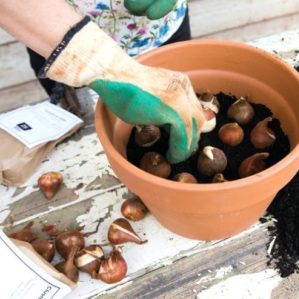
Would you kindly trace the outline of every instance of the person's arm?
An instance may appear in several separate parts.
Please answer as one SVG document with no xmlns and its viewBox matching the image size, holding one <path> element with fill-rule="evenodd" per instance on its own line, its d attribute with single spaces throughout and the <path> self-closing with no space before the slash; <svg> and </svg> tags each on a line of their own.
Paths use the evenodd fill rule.
<svg viewBox="0 0 299 299">
<path fill-rule="evenodd" d="M 75 87 L 88 86 L 96 91 L 107 106 L 119 117 L 128 123 L 135 125 L 145 125 L 149 124 L 168 127 L 170 133 L 168 159 L 172 163 L 177 163 L 185 160 L 193 153 L 196 148 L 203 125 L 204 117 L 201 106 L 194 92 L 188 76 L 182 73 L 142 65 L 130 57 L 118 46 L 116 42 L 87 17 L 83 18 L 76 14 L 71 7 L 62 0 L 21 0 L 17 1 L 5 0 L 0 0 L 0 25 L 35 51 L 48 58 L 45 65 L 39 75 Z M 152 5 L 157 4 L 161 0 L 151 0 Z"/>
<path fill-rule="evenodd" d="M 75 24 L 79 22 L 82 18 L 72 7 L 63 0 L 20 0 L 16 1 L 6 0 L 0 0 L 0 27 L 1 27 L 36 52 L 47 58 L 63 38 L 66 32 Z"/>
</svg>

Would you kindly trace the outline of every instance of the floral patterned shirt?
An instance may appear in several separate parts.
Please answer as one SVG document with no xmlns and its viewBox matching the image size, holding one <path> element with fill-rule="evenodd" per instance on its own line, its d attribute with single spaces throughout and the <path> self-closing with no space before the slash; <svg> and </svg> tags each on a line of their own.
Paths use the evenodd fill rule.
<svg viewBox="0 0 299 299">
<path fill-rule="evenodd" d="M 187 7 L 187 0 L 178 0 L 177 3 L 172 12 L 158 20 L 150 20 L 146 17 L 142 16 L 134 16 L 130 14 L 124 6 L 123 0 L 65 0 L 70 4 L 75 7 L 77 11 L 84 15 L 88 15 L 107 33 L 131 56 L 135 56 L 144 52 L 150 50 L 159 46 L 166 42 L 179 28 L 185 16 Z"/>
</svg>

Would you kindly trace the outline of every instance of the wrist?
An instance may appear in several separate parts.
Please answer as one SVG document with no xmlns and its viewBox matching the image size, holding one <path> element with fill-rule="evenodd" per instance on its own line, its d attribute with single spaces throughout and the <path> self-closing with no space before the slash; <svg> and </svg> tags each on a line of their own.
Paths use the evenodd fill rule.
<svg viewBox="0 0 299 299">
<path fill-rule="evenodd" d="M 62 41 L 51 54 L 39 75 L 42 78 L 48 77 L 53 80 L 61 82 L 71 86 L 79 87 L 90 83 L 97 79 L 108 80 L 118 80 L 122 81 L 129 76 L 135 73 L 135 69 L 138 64 L 135 60 L 131 58 L 118 46 L 116 42 L 100 29 L 95 23 L 91 22 L 89 18 L 87 16 L 77 24 L 67 33 Z"/>
</svg>

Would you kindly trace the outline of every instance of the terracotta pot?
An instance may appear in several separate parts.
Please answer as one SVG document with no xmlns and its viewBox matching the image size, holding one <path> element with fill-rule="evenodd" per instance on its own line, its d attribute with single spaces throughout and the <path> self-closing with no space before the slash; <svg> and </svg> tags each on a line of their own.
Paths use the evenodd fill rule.
<svg viewBox="0 0 299 299">
<path fill-rule="evenodd" d="M 196 92 L 202 92 L 208 89 L 215 93 L 222 91 L 226 93 L 231 93 L 237 96 L 248 96 L 256 102 L 265 104 L 270 107 L 276 117 L 281 120 L 283 129 L 289 136 L 292 149 L 291 153 L 278 163 L 257 175 L 235 181 L 218 184 L 184 184 L 156 177 L 141 170 L 129 163 L 126 159 L 126 147 L 132 127 L 114 116 L 104 106 L 100 100 L 97 105 L 95 122 L 97 132 L 113 169 L 122 182 L 132 191 L 141 197 L 152 213 L 163 226 L 180 235 L 190 238 L 208 240 L 224 238 L 238 233 L 252 225 L 265 211 L 278 191 L 287 184 L 299 169 L 299 78 L 295 70 L 279 59 L 268 53 L 250 46 L 234 42 L 205 40 L 184 42 L 163 47 L 141 56 L 138 60 L 145 64 L 187 72 L 190 76 Z"/>
</svg>

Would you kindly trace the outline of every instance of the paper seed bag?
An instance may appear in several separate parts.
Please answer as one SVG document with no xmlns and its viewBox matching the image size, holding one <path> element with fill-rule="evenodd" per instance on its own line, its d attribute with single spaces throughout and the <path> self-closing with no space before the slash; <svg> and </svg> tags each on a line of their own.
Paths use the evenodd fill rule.
<svg viewBox="0 0 299 299">
<path fill-rule="evenodd" d="M 67 137 L 71 135 L 83 125 L 83 121 L 74 115 L 48 102 L 44 102 L 33 106 L 26 106 L 9 112 L 4 114 L 0 115 L 0 183 L 13 186 L 18 186 L 24 183 L 31 176 L 42 161 L 53 149 L 56 145 Z"/>
</svg>

